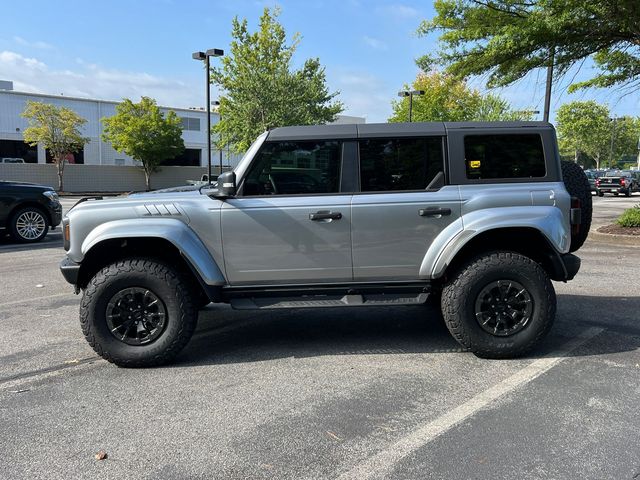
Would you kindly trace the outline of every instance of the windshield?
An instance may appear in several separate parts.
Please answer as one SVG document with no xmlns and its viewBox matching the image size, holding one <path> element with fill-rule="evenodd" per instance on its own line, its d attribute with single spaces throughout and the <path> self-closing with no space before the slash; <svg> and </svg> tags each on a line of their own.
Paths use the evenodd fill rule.
<svg viewBox="0 0 640 480">
<path fill-rule="evenodd" d="M 268 132 L 264 132 L 259 136 L 257 137 L 238 163 L 233 170 L 235 171 L 240 166 L 242 166 L 246 158 L 250 158 L 253 157 L 268 134 Z"/>
</svg>

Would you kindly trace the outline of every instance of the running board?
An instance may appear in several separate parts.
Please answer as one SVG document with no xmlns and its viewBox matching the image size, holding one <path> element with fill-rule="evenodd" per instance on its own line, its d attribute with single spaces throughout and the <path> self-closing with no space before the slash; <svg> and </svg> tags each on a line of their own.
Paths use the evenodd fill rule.
<svg viewBox="0 0 640 480">
<path fill-rule="evenodd" d="M 263 297 L 237 298 L 231 299 L 231 307 L 237 310 L 306 308 L 348 307 L 371 306 L 398 305 L 413 305 L 424 304 L 428 297 L 429 293 L 410 294 L 369 294 L 365 295 L 355 294 L 349 294 L 341 296 L 337 295 L 326 295 L 294 297 Z"/>
</svg>

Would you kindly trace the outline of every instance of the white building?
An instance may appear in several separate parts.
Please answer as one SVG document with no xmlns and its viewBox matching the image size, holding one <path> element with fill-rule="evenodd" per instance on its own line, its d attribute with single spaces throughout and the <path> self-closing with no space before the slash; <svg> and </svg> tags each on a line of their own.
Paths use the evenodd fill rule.
<svg viewBox="0 0 640 480">
<path fill-rule="evenodd" d="M 20 115 L 25 109 L 27 101 L 37 101 L 70 108 L 87 120 L 82 134 L 91 140 L 84 146 L 84 151 L 74 155 L 74 162 L 93 165 L 137 165 L 135 161 L 124 154 L 115 151 L 109 142 L 104 142 L 101 137 L 103 129 L 102 118 L 114 115 L 117 102 L 103 100 L 20 92 L 2 88 L 11 82 L 0 83 L 0 158 L 5 157 L 23 158 L 27 163 L 48 163 L 45 150 L 41 147 L 30 147 L 23 142 L 23 131 L 28 125 L 27 120 Z M 206 111 L 199 109 L 192 109 L 160 107 L 163 113 L 173 110 L 182 120 L 185 151 L 181 156 L 167 162 L 166 165 L 194 166 L 206 166 Z M 226 149 L 223 153 L 223 164 L 234 166 L 240 156 L 230 154 Z M 212 163 L 217 165 L 219 161 L 219 151 L 213 149 L 212 154 Z M 212 126 L 220 120 L 217 113 L 211 113 Z"/>
<path fill-rule="evenodd" d="M 83 151 L 74 155 L 73 163 L 92 165 L 115 165 L 126 166 L 139 165 L 133 159 L 114 150 L 110 143 L 103 141 L 101 137 L 103 129 L 102 118 L 114 115 L 117 102 L 101 100 L 14 91 L 11 81 L 0 81 L 0 157 L 22 158 L 26 163 L 51 163 L 43 147 L 30 147 L 23 142 L 23 132 L 29 123 L 20 115 L 25 109 L 27 101 L 37 101 L 70 108 L 87 120 L 82 134 L 90 139 Z M 181 118 L 183 125 L 182 137 L 186 148 L 182 155 L 164 163 L 170 166 L 207 166 L 206 110 L 198 108 L 191 109 L 168 107 L 159 107 L 163 113 L 172 110 Z M 222 150 L 223 165 L 233 167 L 242 156 L 233 154 L 227 150 Z M 340 116 L 336 123 L 364 123 L 366 119 L 359 117 Z M 220 158 L 220 152 L 212 145 L 212 164 L 218 166 Z M 218 113 L 211 113 L 211 126 L 215 125 L 219 120 Z"/>
</svg>

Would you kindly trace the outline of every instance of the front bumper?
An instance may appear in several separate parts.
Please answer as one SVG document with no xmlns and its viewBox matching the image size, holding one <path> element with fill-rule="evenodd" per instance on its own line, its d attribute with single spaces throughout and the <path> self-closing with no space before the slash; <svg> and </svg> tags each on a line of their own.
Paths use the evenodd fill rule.
<svg viewBox="0 0 640 480">
<path fill-rule="evenodd" d="M 60 261 L 60 269 L 63 276 L 67 282 L 73 285 L 77 285 L 78 281 L 80 268 L 80 264 L 73 261 L 66 256 Z"/>
<path fill-rule="evenodd" d="M 51 225 L 52 229 L 59 225 L 62 219 L 62 207 L 60 203 L 52 204 L 49 208 L 49 213 L 51 220 Z"/>
</svg>

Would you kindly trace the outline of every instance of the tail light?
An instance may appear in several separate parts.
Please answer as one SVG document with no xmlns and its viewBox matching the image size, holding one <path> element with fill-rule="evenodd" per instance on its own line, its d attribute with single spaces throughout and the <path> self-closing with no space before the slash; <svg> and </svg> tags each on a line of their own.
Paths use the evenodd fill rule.
<svg viewBox="0 0 640 480">
<path fill-rule="evenodd" d="M 598 177 L 595 181 L 596 188 L 597 187 L 601 186 L 600 185 L 600 180 Z"/>
<path fill-rule="evenodd" d="M 620 184 L 622 187 L 626 187 L 626 180 L 625 178 L 621 178 L 620 180 Z"/>
</svg>

